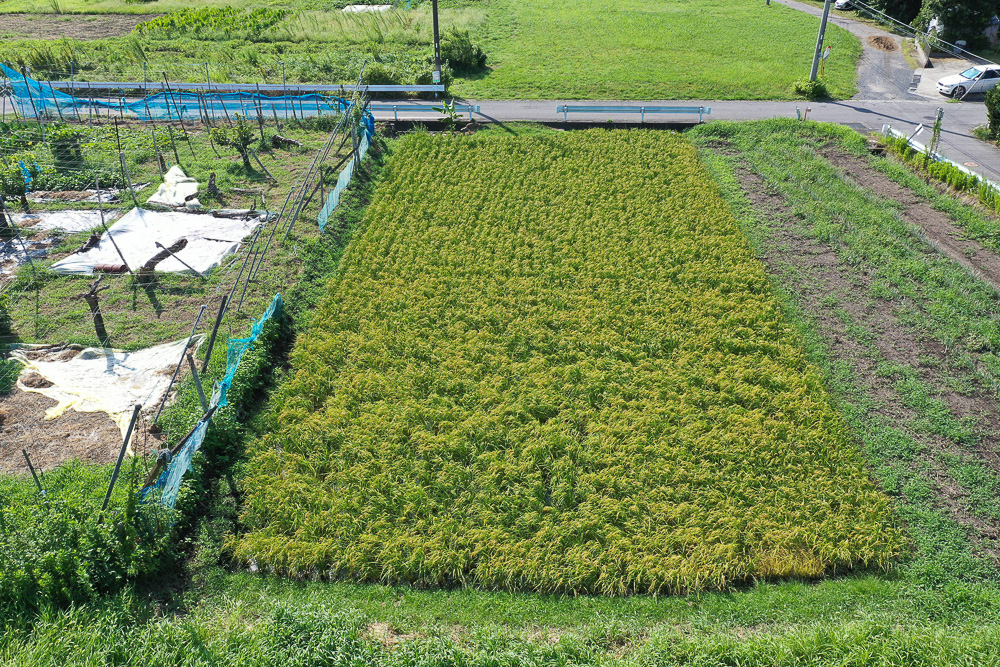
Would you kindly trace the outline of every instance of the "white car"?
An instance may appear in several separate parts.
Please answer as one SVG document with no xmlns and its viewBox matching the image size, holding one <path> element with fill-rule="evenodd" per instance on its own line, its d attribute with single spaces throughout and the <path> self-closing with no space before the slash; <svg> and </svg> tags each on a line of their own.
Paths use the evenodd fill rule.
<svg viewBox="0 0 1000 667">
<path fill-rule="evenodd" d="M 939 93 L 957 98 L 961 98 L 970 93 L 984 93 L 997 86 L 1000 81 L 1000 65 L 978 65 L 967 69 L 959 74 L 944 77 L 937 82 L 937 88 Z"/>
<path fill-rule="evenodd" d="M 833 8 L 840 10 L 845 10 L 854 8 L 852 0 L 836 0 Z"/>
</svg>

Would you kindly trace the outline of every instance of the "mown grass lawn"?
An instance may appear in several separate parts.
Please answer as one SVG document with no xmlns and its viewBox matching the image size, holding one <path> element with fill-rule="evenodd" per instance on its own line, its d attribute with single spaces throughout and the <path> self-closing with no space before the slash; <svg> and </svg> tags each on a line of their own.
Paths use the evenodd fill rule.
<svg viewBox="0 0 1000 667">
<path fill-rule="evenodd" d="M 473 98 L 596 99 L 789 99 L 793 82 L 808 77 L 819 19 L 777 4 L 766 5 L 758 0 L 622 0 L 612 3 L 590 0 L 568 3 L 561 0 L 489 0 L 488 18 L 484 25 L 485 48 L 490 56 L 490 73 L 479 78 L 457 80 L 454 92 Z M 862 49 L 857 39 L 842 29 L 830 25 L 826 39 L 835 54 L 828 63 L 825 80 L 834 97 L 850 97 L 855 93 L 854 70 Z"/>
</svg>

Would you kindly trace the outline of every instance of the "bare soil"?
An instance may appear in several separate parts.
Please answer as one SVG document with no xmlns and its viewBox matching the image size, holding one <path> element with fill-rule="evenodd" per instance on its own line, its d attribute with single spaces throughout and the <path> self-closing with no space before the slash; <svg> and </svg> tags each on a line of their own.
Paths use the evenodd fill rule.
<svg viewBox="0 0 1000 667">
<path fill-rule="evenodd" d="M 946 213 L 937 210 L 910 190 L 893 181 L 881 172 L 871 167 L 866 160 L 828 147 L 820 153 L 835 166 L 843 171 L 854 181 L 878 194 L 892 199 L 906 207 L 900 217 L 921 229 L 935 249 L 957 262 L 991 285 L 1000 293 L 1000 256 L 976 242 L 965 237 L 964 232 L 953 223 Z"/>
<path fill-rule="evenodd" d="M 872 277 L 863 268 L 841 262 L 833 246 L 806 237 L 798 230 L 799 221 L 781 195 L 769 189 L 759 175 L 740 167 L 736 176 L 756 211 L 776 223 L 762 257 L 774 279 L 791 291 L 824 340 L 832 360 L 847 364 L 877 405 L 876 411 L 880 418 L 905 429 L 919 417 L 898 392 L 893 378 L 880 375 L 877 371 L 881 358 L 915 368 L 922 381 L 934 388 L 954 416 L 971 418 L 977 425 L 978 443 L 960 452 L 950 440 L 915 430 L 908 434 L 933 455 L 913 464 L 930 467 L 930 476 L 936 486 L 935 503 L 971 531 L 977 550 L 997 556 L 1000 527 L 969 512 L 963 499 L 969 494 L 934 461 L 941 454 L 973 455 L 995 470 L 1000 470 L 1000 457 L 993 442 L 998 431 L 997 401 L 990 389 L 980 386 L 969 373 L 951 366 L 947 350 L 937 341 L 924 338 L 903 323 L 893 304 L 868 297 Z M 955 252 L 985 276 L 994 275 L 994 265 L 1000 267 L 996 255 L 961 237 L 961 233 L 942 212 L 936 211 L 909 191 L 872 169 L 866 161 L 829 148 L 824 155 L 850 176 L 881 195 L 895 199 L 906 207 L 901 216 L 924 229 L 928 239 L 951 257 Z M 875 354 L 857 339 L 845 320 L 869 333 L 876 350 Z M 961 376 L 975 388 L 965 394 L 951 389 L 953 377 Z"/>
<path fill-rule="evenodd" d="M 0 20 L 0 38 L 9 39 L 34 39 L 55 40 L 63 38 L 83 40 L 94 40 L 120 36 L 130 33 L 137 24 L 161 16 L 157 14 L 126 15 L 100 14 L 3 14 Z"/>
<path fill-rule="evenodd" d="M 890 37 L 881 35 L 869 37 L 866 42 L 876 49 L 888 52 L 893 52 L 898 50 L 898 46 L 895 41 Z"/>
</svg>

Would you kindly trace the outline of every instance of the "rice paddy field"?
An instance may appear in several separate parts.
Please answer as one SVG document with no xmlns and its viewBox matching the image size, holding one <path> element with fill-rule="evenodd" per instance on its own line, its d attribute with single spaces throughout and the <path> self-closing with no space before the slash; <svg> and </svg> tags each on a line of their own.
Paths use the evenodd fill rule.
<svg viewBox="0 0 1000 667">
<path fill-rule="evenodd" d="M 458 138 L 416 134 L 402 141 L 362 225 L 292 361 L 295 372 L 275 402 L 270 434 L 259 442 L 248 468 L 245 521 L 250 529 L 235 549 L 239 559 L 283 572 L 323 572 L 362 580 L 571 593 L 675 593 L 719 589 L 753 579 L 841 572 L 857 566 L 886 567 L 905 545 L 889 501 L 874 485 L 758 261 L 689 141 L 671 132 L 590 130 L 511 139 L 498 133 Z"/>
</svg>

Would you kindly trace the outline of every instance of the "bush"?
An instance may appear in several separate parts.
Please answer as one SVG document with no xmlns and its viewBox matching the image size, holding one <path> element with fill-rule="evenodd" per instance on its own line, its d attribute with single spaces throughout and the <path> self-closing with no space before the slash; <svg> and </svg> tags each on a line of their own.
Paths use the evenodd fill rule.
<svg viewBox="0 0 1000 667">
<path fill-rule="evenodd" d="M 402 78 L 398 72 L 382 63 L 374 63 L 367 66 L 364 74 L 365 82 L 369 85 L 399 85 L 403 83 Z"/>
<path fill-rule="evenodd" d="M 824 83 L 819 80 L 809 81 L 797 81 L 793 86 L 793 90 L 795 94 L 810 100 L 829 99 L 829 93 Z"/>
<path fill-rule="evenodd" d="M 452 27 L 441 36 L 441 57 L 443 61 L 447 61 L 452 70 L 459 73 L 472 72 L 483 68 L 487 60 L 487 56 L 480 47 L 473 43 L 468 31 Z"/>
<path fill-rule="evenodd" d="M 169 535 L 163 516 L 155 507 L 137 505 L 134 487 L 141 471 L 134 465 L 124 469 L 115 489 L 114 500 L 101 521 L 98 511 L 110 477 L 111 466 L 87 467 L 77 464 L 69 464 L 44 475 L 47 496 L 40 496 L 30 479 L 7 477 L 0 481 L 0 628 L 26 621 L 41 609 L 80 603 L 120 589 L 130 579 L 143 578 L 159 570 L 170 556 Z"/>
<path fill-rule="evenodd" d="M 987 115 L 988 127 L 988 139 L 995 141 L 1000 139 L 1000 87 L 996 87 L 987 92 L 984 99 Z"/>
</svg>

